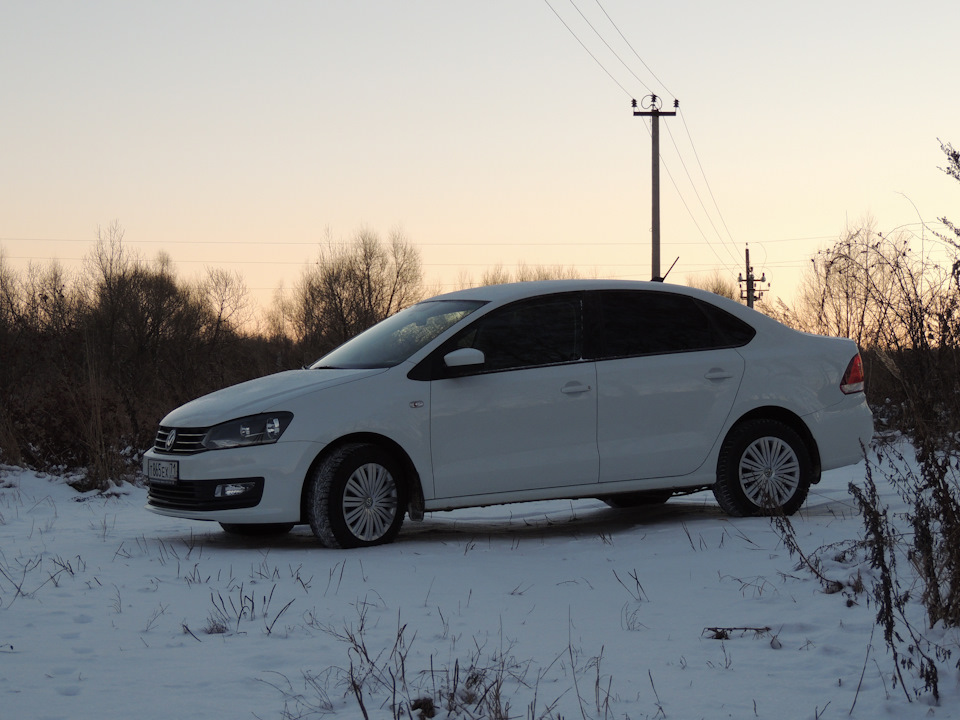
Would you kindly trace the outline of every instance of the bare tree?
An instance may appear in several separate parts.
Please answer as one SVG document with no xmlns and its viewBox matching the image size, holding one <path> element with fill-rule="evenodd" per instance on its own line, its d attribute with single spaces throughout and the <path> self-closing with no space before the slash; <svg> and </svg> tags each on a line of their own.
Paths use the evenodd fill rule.
<svg viewBox="0 0 960 720">
<path fill-rule="evenodd" d="M 541 264 L 531 265 L 521 262 L 517 267 L 514 273 L 514 280 L 518 282 L 539 281 L 561 279 L 575 279 L 580 277 L 580 273 L 574 266 L 552 265 L 545 265 Z"/>
<path fill-rule="evenodd" d="M 496 285 L 517 282 L 523 282 L 580 278 L 580 272 L 573 266 L 535 264 L 531 265 L 521 261 L 513 272 L 507 269 L 500 263 L 488 269 L 482 274 L 480 285 Z"/>
<path fill-rule="evenodd" d="M 941 148 L 947 157 L 947 166 L 940 169 L 960 182 L 960 151 L 953 148 L 952 144 L 941 142 Z M 960 228 L 944 216 L 938 219 L 953 233 L 954 237 L 952 238 L 946 235 L 937 233 L 940 238 L 954 247 L 960 249 Z"/>
<path fill-rule="evenodd" d="M 686 283 L 688 286 L 708 291 L 723 297 L 733 300 L 737 300 L 738 292 L 737 285 L 718 269 L 715 269 L 706 277 L 687 276 Z"/>
<path fill-rule="evenodd" d="M 306 354 L 316 354 L 333 348 L 367 328 L 420 299 L 422 294 L 422 272 L 419 251 L 397 230 L 386 244 L 373 231 L 361 230 L 349 244 L 328 239 L 321 247 L 316 264 L 304 272 L 294 292 L 291 325 Z"/>
<path fill-rule="evenodd" d="M 223 331 L 240 332 L 252 318 L 246 284 L 242 276 L 237 271 L 231 272 L 222 268 L 208 268 L 206 275 L 199 288 L 206 306 L 212 317 L 212 330 L 214 342 L 220 337 Z"/>
<path fill-rule="evenodd" d="M 482 275 L 480 285 L 484 286 L 491 285 L 500 285 L 509 283 L 513 281 L 512 274 L 499 263 L 494 266 L 486 270 Z"/>
<path fill-rule="evenodd" d="M 908 433 L 919 443 L 940 443 L 960 426 L 960 408 L 957 404 L 957 379 L 960 375 L 960 259 L 956 255 L 945 263 L 937 262 L 910 247 L 911 236 L 903 234 L 884 235 L 868 225 L 846 232 L 834 245 L 818 253 L 805 274 L 793 308 L 780 308 L 779 318 L 805 331 L 853 338 L 863 350 L 869 400 L 886 406 L 881 418 L 890 425 Z"/>
<path fill-rule="evenodd" d="M 882 341 L 882 336 L 903 331 L 904 325 L 890 325 L 891 315 L 896 315 L 904 293 L 911 294 L 909 280 L 923 274 L 916 266 L 916 259 L 909 254 L 906 240 L 900 236 L 886 237 L 876 231 L 873 220 L 868 218 L 858 227 L 848 228 L 834 245 L 817 253 L 801 279 L 792 313 L 787 313 L 791 324 L 806 332 L 847 337 L 855 340 L 862 346 L 873 346 Z"/>
</svg>

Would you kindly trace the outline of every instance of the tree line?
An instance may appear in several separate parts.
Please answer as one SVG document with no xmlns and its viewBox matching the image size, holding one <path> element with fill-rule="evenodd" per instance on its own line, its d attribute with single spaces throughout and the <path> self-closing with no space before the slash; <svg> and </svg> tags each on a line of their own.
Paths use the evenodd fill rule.
<svg viewBox="0 0 960 720">
<path fill-rule="evenodd" d="M 150 261 L 129 250 L 118 222 L 100 230 L 82 271 L 69 276 L 57 262 L 16 273 L 0 254 L 0 462 L 42 468 L 83 469 L 85 487 L 102 488 L 135 474 L 142 451 L 151 445 L 159 421 L 170 409 L 207 392 L 265 374 L 304 366 L 374 323 L 426 296 L 420 253 L 399 231 L 384 237 L 365 229 L 342 243 L 328 237 L 289 293 L 280 293 L 263 318 L 255 319 L 242 276 L 222 269 L 209 269 L 201 280 L 187 283 L 176 275 L 170 258 L 162 254 Z M 835 244 L 815 255 L 792 306 L 756 306 L 799 330 L 854 338 L 864 350 L 871 404 L 882 423 L 945 438 L 958 434 L 960 358 L 960 229 L 942 218 L 951 235 L 932 233 L 931 238 L 953 250 L 953 261 L 937 264 L 921 253 L 906 234 L 885 236 L 866 223 L 845 232 Z M 523 265 L 512 274 L 499 265 L 487 271 L 476 284 L 579 276 L 576 268 Z M 944 144 L 948 174 L 960 181 L 957 151 Z M 731 296 L 731 289 L 713 277 L 709 289 Z M 473 285 L 472 277 L 460 276 L 461 286 Z"/>
<path fill-rule="evenodd" d="M 280 296 L 264 322 L 255 326 L 245 284 L 238 274 L 211 268 L 200 281 L 189 283 L 177 277 L 166 255 L 149 262 L 128 250 L 122 228 L 115 223 L 100 231 L 82 272 L 70 277 L 57 262 L 15 273 L 0 254 L 0 462 L 37 468 L 80 470 L 82 489 L 102 489 L 135 475 L 143 451 L 151 445 L 160 419 L 172 408 L 215 389 L 280 370 L 301 367 L 376 322 L 419 299 L 423 287 L 419 253 L 398 234 L 385 242 L 371 232 L 360 232 L 352 243 L 324 245 L 317 263 L 305 270 L 291 296 Z"/>
</svg>

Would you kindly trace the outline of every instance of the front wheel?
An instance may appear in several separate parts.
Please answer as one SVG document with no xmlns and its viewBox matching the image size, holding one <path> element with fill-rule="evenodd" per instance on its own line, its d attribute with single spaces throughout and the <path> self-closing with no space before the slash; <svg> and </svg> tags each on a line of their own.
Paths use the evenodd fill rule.
<svg viewBox="0 0 960 720">
<path fill-rule="evenodd" d="M 807 496 L 812 476 L 810 453 L 802 438 L 790 426 L 775 420 L 759 419 L 745 422 L 733 429 L 722 446 L 718 462 L 717 481 L 713 489 L 715 497 L 723 510 L 733 516 L 745 516 L 779 514 L 792 515 L 800 508 Z"/>
<path fill-rule="evenodd" d="M 309 479 L 307 514 L 314 533 L 323 544 L 332 548 L 349 548 L 371 546 L 392 541 L 399 532 L 405 511 L 406 499 L 398 465 L 391 455 L 378 446 L 367 444 L 350 444 L 337 449 L 321 462 Z"/>
</svg>

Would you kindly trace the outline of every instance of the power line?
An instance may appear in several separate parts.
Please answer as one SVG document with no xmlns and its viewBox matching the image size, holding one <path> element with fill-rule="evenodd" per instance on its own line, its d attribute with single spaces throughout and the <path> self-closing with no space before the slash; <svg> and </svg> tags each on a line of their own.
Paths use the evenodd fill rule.
<svg viewBox="0 0 960 720">
<path fill-rule="evenodd" d="M 739 260 L 730 248 L 714 222 L 683 159 L 683 155 L 671 132 L 671 137 L 679 159 L 702 208 L 715 233 L 723 246 L 733 259 L 734 267 L 738 264 Z M 573 0 L 569 1 L 584 21 L 605 46 L 642 86 L 653 94 L 648 87 L 615 50 Z M 625 87 L 615 78 L 613 74 L 588 47 L 548 0 L 545 0 L 546 4 L 582 47 L 601 68 L 620 88 L 626 92 Z M 675 180 L 668 170 L 668 174 L 680 199 L 701 236 L 724 267 L 730 269 L 728 262 L 723 260 L 714 248 L 695 217 Z M 647 71 L 670 93 L 666 86 L 652 71 L 607 12 L 599 0 L 595 0 L 610 24 L 614 28 Z M 721 223 L 726 229 L 726 224 L 719 210 L 711 188 L 706 183 L 714 204 L 717 208 Z M 706 182 L 706 177 L 694 147 L 694 152 L 701 170 L 701 174 Z M 657 250 L 655 246 L 653 254 L 657 255 Z M 687 128 L 688 139 L 690 137 L 689 128 Z"/>
<path fill-rule="evenodd" d="M 728 227 L 717 202 L 705 172 L 691 135 L 690 131 L 684 116 L 681 112 L 681 119 L 696 160 L 705 184 L 706 185 L 712 201 L 722 224 L 731 242 L 734 242 L 732 234 Z"/>
<path fill-rule="evenodd" d="M 315 264 L 311 261 L 274 261 L 252 260 L 227 260 L 219 259 L 170 259 L 173 265 L 195 264 L 214 265 L 273 265 L 306 267 Z M 522 260 L 514 263 L 505 263 L 498 261 L 470 262 L 428 262 L 420 263 L 424 267 L 480 267 L 498 264 L 513 267 L 542 265 L 544 263 L 530 263 Z M 549 265 L 583 265 L 621 267 L 645 267 L 644 263 L 626 263 L 619 261 L 605 263 L 601 262 L 584 262 L 578 261 L 574 263 L 549 263 Z M 21 260 L 54 260 L 53 258 L 46 258 L 22 256 L 14 256 L 8 259 Z M 56 260 L 81 262 L 86 258 L 79 257 L 64 257 Z"/>
<path fill-rule="evenodd" d="M 637 81 L 646 89 L 648 93 L 654 93 L 627 64 L 599 32 L 573 0 L 569 0 L 571 4 L 577 11 L 590 28 L 607 48 Z"/>
<path fill-rule="evenodd" d="M 580 242 L 558 241 L 528 242 L 495 242 L 479 241 L 457 242 L 413 242 L 414 247 L 423 248 L 512 247 L 517 248 L 562 247 L 632 247 L 637 244 L 634 240 L 622 241 L 590 241 Z M 238 246 L 276 247 L 281 246 L 306 247 L 322 245 L 322 241 L 210 240 L 194 240 L 136 239 L 124 238 L 123 245 L 170 245 L 217 246 L 223 245 Z M 46 238 L 0 237 L 0 243 L 45 243 L 94 244 L 95 240 L 75 238 Z M 832 240 L 838 239 L 838 233 L 764 239 L 755 243 L 772 244 Z M 884 232 L 885 236 L 900 231 L 909 233 L 915 237 L 920 237 L 908 227 L 938 225 L 937 220 L 902 224 Z M 671 241 L 671 245 L 686 246 L 710 245 L 710 240 L 704 236 L 703 240 L 683 240 Z M 15 256 L 5 255 L 5 259 L 30 260 L 42 260 L 55 259 L 47 256 Z M 70 260 L 80 260 L 84 258 L 63 257 L 57 259 Z M 935 238 L 927 238 L 932 242 L 945 243 Z"/>
<path fill-rule="evenodd" d="M 668 127 L 667 129 L 674 147 L 677 151 L 678 157 L 686 175 L 705 215 L 710 223 L 715 233 L 723 246 L 731 255 L 736 261 L 736 256 L 730 248 L 717 228 L 696 186 L 685 163 L 672 133 Z"/>
<path fill-rule="evenodd" d="M 632 97 L 631 93 L 621 84 L 589 49 L 560 15 L 548 0 L 544 0 L 550 9 L 567 29 L 570 33 L 597 64 L 610 78 L 628 97 Z"/>
<path fill-rule="evenodd" d="M 459 242 L 417 242 L 411 243 L 417 247 L 584 247 L 611 246 L 635 246 L 635 241 L 589 241 L 579 242 L 557 241 L 531 242 L 493 242 L 481 241 Z M 203 240 L 193 241 L 135 240 L 124 238 L 123 245 L 161 244 L 166 245 L 241 245 L 262 247 L 266 244 L 271 248 L 282 245 L 297 246 L 315 246 L 323 243 L 318 242 L 286 241 L 275 242 L 258 240 L 246 241 L 211 241 Z M 92 243 L 96 241 L 74 239 L 31 238 L 0 238 L 0 242 L 23 242 Z M 698 241 L 678 241 L 674 244 L 691 245 L 702 244 Z M 810 238 L 795 238 L 799 240 L 810 239 L 818 239 L 822 236 Z M 787 240 L 771 241 L 772 242 L 783 242 Z"/>
<path fill-rule="evenodd" d="M 674 178 L 667 165 L 664 163 L 664 168 L 673 185 L 676 190 L 679 197 L 691 220 L 705 242 L 720 263 L 725 269 L 730 270 L 729 266 L 719 254 L 708 239 L 694 216 L 682 194 L 681 194 Z"/>
<path fill-rule="evenodd" d="M 601 0 L 595 0 L 598 6 L 607 18 L 610 23 L 618 33 L 636 57 L 644 67 L 659 84 L 663 87 L 667 94 L 676 97 L 650 68 L 644 61 L 610 16 L 599 1 Z"/>
<path fill-rule="evenodd" d="M 661 154 L 660 160 L 677 193 L 679 199 L 683 205 L 690 219 L 703 239 L 703 241 L 713 253 L 723 268 L 730 272 L 735 272 L 727 262 L 721 257 L 712 244 L 698 222 L 686 201 L 677 184 L 665 160 Z M 691 243 L 686 243 L 682 242 L 671 242 L 672 245 L 694 244 L 698 245 L 702 244 L 701 242 Z M 648 134 L 652 134 L 650 128 L 647 128 Z M 733 268 L 738 267 L 734 263 Z M 679 148 L 677 148 L 678 152 L 679 157 Z"/>
<path fill-rule="evenodd" d="M 271 246 L 280 245 L 302 246 L 313 245 L 319 245 L 323 241 L 280 241 L 264 240 L 244 241 L 222 240 L 169 240 L 165 239 L 151 240 L 132 240 L 124 237 L 122 244 L 153 244 L 176 245 L 261 245 L 267 244 Z M 22 238 L 0 237 L 0 242 L 31 242 L 83 243 L 94 244 L 97 240 L 73 238 Z"/>
</svg>

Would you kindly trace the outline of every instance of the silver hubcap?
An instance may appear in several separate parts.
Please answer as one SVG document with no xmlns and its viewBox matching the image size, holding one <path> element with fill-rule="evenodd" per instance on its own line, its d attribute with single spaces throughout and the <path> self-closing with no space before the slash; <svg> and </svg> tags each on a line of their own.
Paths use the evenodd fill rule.
<svg viewBox="0 0 960 720">
<path fill-rule="evenodd" d="M 368 463 L 356 469 L 347 481 L 343 497 L 342 506 L 344 519 L 349 530 L 356 537 L 364 541 L 373 541 L 382 537 L 392 525 L 398 511 L 398 496 L 395 482 L 392 476 L 386 468 L 376 463 Z"/>
<path fill-rule="evenodd" d="M 800 485 L 801 478 L 799 461 L 796 454 L 789 444 L 777 437 L 764 437 L 756 440 L 747 447 L 739 462 L 739 475 L 741 486 L 746 496 L 751 502 L 760 507 L 779 507 L 784 505 L 794 494 Z"/>
</svg>

